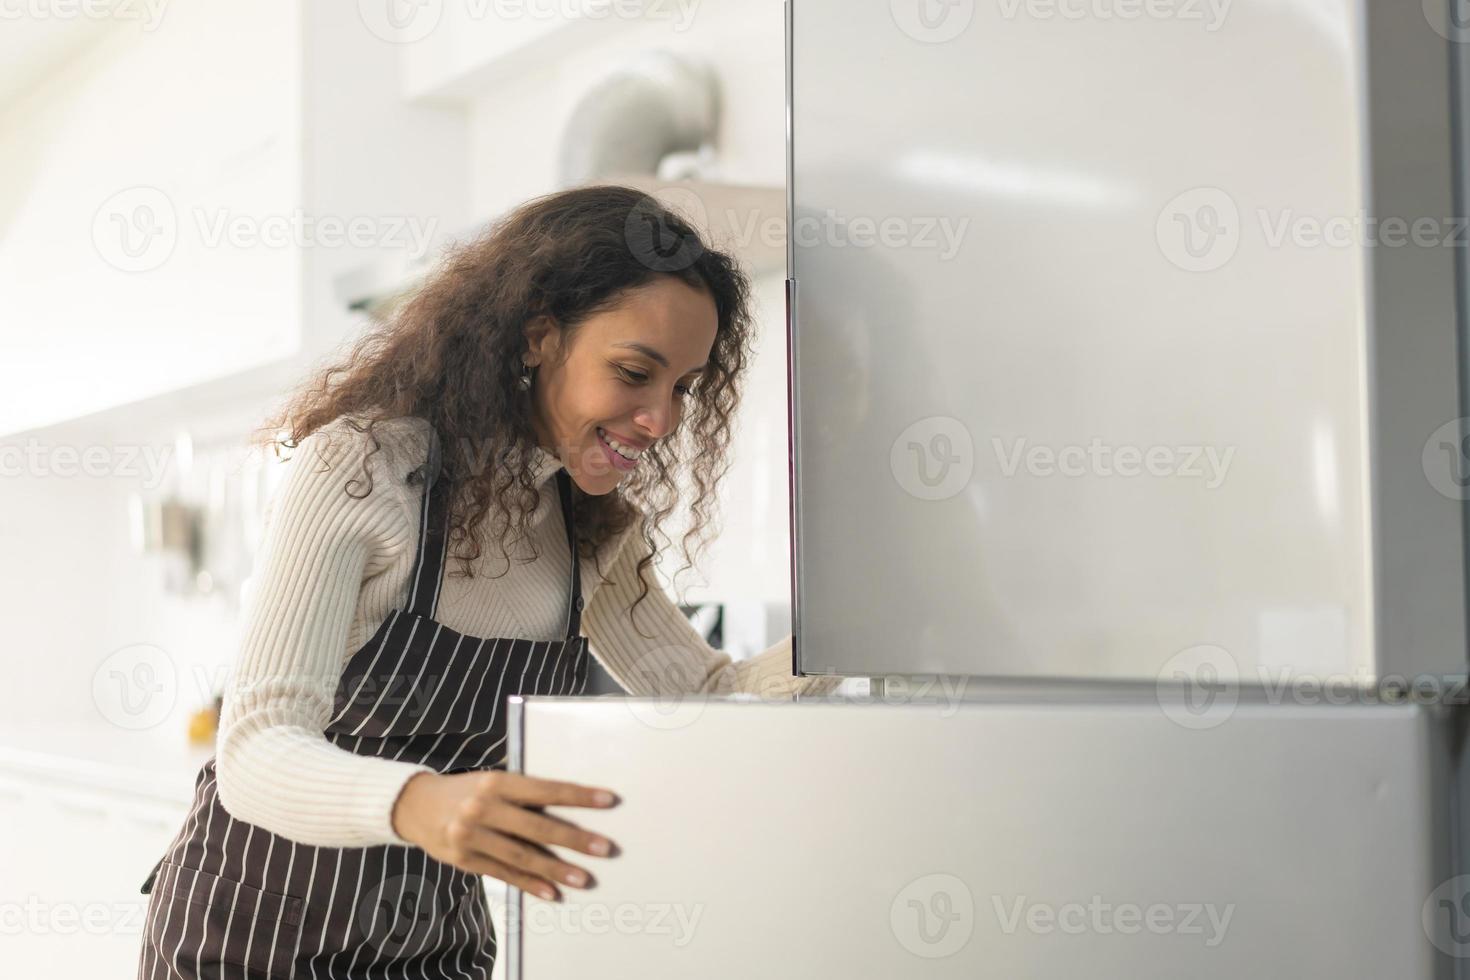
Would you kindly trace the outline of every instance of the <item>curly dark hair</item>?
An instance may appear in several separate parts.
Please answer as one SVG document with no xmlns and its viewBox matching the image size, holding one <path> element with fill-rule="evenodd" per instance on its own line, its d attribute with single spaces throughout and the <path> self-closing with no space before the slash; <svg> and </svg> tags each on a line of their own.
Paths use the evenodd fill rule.
<svg viewBox="0 0 1470 980">
<path fill-rule="evenodd" d="M 573 489 L 579 553 L 596 559 L 598 547 L 643 515 L 642 535 L 649 550 L 636 567 L 642 588 L 634 609 L 650 591 L 643 571 L 660 551 L 655 536 L 669 542 L 660 526 L 678 502 L 676 479 L 686 465 L 694 488 L 689 529 L 681 540 L 686 569 L 691 568 L 719 524 L 715 490 L 728 469 L 727 449 L 751 347 L 750 282 L 732 257 L 712 248 L 686 218 L 641 190 L 618 185 L 592 185 L 534 197 L 491 224 L 477 237 L 449 248 L 422 287 L 358 340 L 344 360 L 317 371 L 251 441 L 293 449 L 311 433 L 344 415 L 356 430 L 369 432 L 375 454 L 381 445 L 370 430 L 379 421 L 411 415 L 428 420 L 440 437 L 443 466 L 465 489 L 451 509 L 449 543 L 465 577 L 481 553 L 484 519 L 494 498 L 504 525 L 497 530 L 501 554 L 508 559 L 507 542 L 525 534 L 539 497 L 530 467 L 536 442 L 530 399 L 516 384 L 528 344 L 522 328 L 537 315 L 549 315 L 561 329 L 565 351 L 584 319 L 617 306 L 625 293 L 669 275 L 706 292 L 716 304 L 719 325 L 708 363 L 685 399 L 686 411 L 677 430 L 645 450 L 642 464 L 612 492 L 598 497 Z"/>
</svg>

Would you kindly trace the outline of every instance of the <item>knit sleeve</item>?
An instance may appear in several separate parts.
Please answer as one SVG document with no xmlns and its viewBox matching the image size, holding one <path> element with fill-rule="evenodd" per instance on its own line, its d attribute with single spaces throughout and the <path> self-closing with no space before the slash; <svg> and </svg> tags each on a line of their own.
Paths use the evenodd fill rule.
<svg viewBox="0 0 1470 980">
<path fill-rule="evenodd" d="M 738 661 L 708 644 L 657 582 L 652 566 L 645 569 L 650 588 L 630 620 L 629 611 L 641 592 L 636 566 L 649 549 L 640 532 L 628 532 L 607 574 L 608 581 L 597 587 L 586 607 L 583 622 L 593 652 L 608 672 L 627 693 L 640 696 L 667 696 L 688 693 L 716 694 L 747 693 L 766 699 L 788 699 L 794 694 L 816 695 L 830 693 L 841 683 L 842 677 L 794 677 L 791 671 L 792 638 L 788 636 L 757 655 Z"/>
<path fill-rule="evenodd" d="M 264 541 L 254 575 L 237 661 L 225 691 L 215 752 L 220 803 L 231 815 L 302 844 L 339 847 L 408 844 L 391 827 L 391 810 L 406 780 L 429 766 L 357 755 L 332 744 L 324 735 L 342 670 L 348 634 L 363 579 L 381 571 L 410 546 L 414 530 L 401 475 L 386 463 L 394 455 L 349 427 L 334 424 L 305 437 L 292 452 L 266 513 Z M 370 493 L 362 467 L 365 457 L 372 480 Z"/>
</svg>

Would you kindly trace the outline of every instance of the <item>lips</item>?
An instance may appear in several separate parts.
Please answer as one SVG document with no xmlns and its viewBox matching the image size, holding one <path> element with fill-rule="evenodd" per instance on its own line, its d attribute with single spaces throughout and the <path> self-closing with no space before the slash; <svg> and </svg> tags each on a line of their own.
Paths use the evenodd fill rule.
<svg viewBox="0 0 1470 980">
<path fill-rule="evenodd" d="M 604 438 L 600 430 L 597 434 L 599 444 L 608 458 L 613 467 L 624 472 L 630 471 L 638 466 L 638 461 L 628 459 L 615 450 Z"/>
<path fill-rule="evenodd" d="M 648 443 L 641 443 L 634 440 L 619 433 L 599 427 L 604 434 L 614 439 L 626 449 L 630 449 L 640 453 L 647 447 Z"/>
</svg>

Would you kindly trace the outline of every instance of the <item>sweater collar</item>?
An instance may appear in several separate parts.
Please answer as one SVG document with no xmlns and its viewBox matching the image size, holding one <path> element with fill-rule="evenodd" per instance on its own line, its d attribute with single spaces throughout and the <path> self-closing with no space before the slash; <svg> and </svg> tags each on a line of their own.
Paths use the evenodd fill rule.
<svg viewBox="0 0 1470 980">
<path fill-rule="evenodd" d="M 537 445 L 533 450 L 531 462 L 534 482 L 538 489 L 554 476 L 563 466 L 562 461 L 553 453 Z"/>
<path fill-rule="evenodd" d="M 542 523 L 555 510 L 559 508 L 558 494 L 554 485 L 550 493 L 544 491 L 557 472 L 563 468 L 562 462 L 555 454 L 537 446 L 530 451 L 529 460 L 534 486 L 540 491 L 534 508 L 528 516 L 528 526 L 534 527 Z M 511 465 L 516 465 L 521 456 L 520 449 L 510 451 Z M 499 506 L 493 502 L 491 506 Z"/>
</svg>

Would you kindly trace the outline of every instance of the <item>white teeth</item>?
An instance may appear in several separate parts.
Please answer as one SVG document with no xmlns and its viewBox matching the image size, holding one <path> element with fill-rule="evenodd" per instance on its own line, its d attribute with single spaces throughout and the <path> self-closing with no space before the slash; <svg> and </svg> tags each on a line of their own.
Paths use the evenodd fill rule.
<svg viewBox="0 0 1470 980">
<path fill-rule="evenodd" d="M 636 461 L 641 455 L 641 450 L 635 450 L 625 447 L 603 429 L 599 427 L 597 431 L 608 444 L 623 457 L 631 461 Z"/>
</svg>

